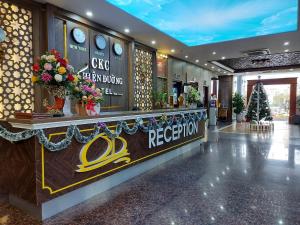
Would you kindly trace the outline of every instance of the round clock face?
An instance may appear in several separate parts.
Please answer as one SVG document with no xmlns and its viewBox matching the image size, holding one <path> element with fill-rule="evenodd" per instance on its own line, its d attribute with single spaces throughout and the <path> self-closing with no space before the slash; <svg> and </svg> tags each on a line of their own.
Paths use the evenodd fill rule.
<svg viewBox="0 0 300 225">
<path fill-rule="evenodd" d="M 5 31 L 1 28 L 0 29 L 0 42 L 1 42 L 5 41 L 6 37 Z"/>
<path fill-rule="evenodd" d="M 114 46 L 113 46 L 115 54 L 119 56 L 121 56 L 123 52 L 123 50 L 121 44 L 117 43 L 114 43 Z"/>
<path fill-rule="evenodd" d="M 85 42 L 86 38 L 86 36 L 84 32 L 79 28 L 74 28 L 72 31 L 72 35 L 74 40 L 79 44 L 83 44 Z"/>
<path fill-rule="evenodd" d="M 106 40 L 102 35 L 98 35 L 95 37 L 96 47 L 101 50 L 105 49 L 106 45 Z"/>
</svg>

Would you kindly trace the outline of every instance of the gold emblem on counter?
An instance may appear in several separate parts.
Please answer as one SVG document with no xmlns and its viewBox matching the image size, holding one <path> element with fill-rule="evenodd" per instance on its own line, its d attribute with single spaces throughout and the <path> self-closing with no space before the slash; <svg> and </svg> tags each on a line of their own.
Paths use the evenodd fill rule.
<svg viewBox="0 0 300 225">
<path fill-rule="evenodd" d="M 86 172 L 94 170 L 104 166 L 111 163 L 115 163 L 125 162 L 126 164 L 130 163 L 131 160 L 129 156 L 130 155 L 127 148 L 127 142 L 124 138 L 120 137 L 115 138 L 115 139 L 111 139 L 108 137 L 103 133 L 98 135 L 93 139 L 85 145 L 83 147 L 80 152 L 80 157 L 81 165 L 78 165 L 78 170 L 75 171 L 78 172 Z M 92 144 L 97 141 L 104 141 L 107 143 L 107 147 L 104 153 L 96 159 L 90 161 L 87 159 L 87 155 L 88 151 L 92 151 L 90 149 L 92 145 Z M 121 141 L 122 145 L 120 149 L 116 151 L 116 142 L 115 144 L 116 139 L 117 139 Z"/>
</svg>

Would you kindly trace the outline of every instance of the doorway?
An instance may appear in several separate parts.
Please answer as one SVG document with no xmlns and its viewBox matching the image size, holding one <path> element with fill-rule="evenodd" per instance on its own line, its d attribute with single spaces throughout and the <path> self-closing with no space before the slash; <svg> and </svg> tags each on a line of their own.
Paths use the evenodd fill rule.
<svg viewBox="0 0 300 225">
<path fill-rule="evenodd" d="M 266 89 L 266 85 L 289 85 L 290 89 L 289 90 L 289 106 L 288 113 L 289 113 L 288 117 L 289 123 L 293 123 L 292 122 L 293 117 L 296 115 L 296 102 L 297 96 L 296 98 L 297 92 L 297 78 L 280 78 L 276 79 L 262 79 L 261 78 L 260 83 L 261 81 Z M 247 102 L 248 102 L 254 85 L 259 81 L 257 80 L 248 80 L 247 83 Z"/>
<path fill-rule="evenodd" d="M 290 85 L 284 84 L 286 85 L 268 85 L 264 86 L 266 93 L 268 97 L 269 103 L 271 110 L 271 114 L 274 121 L 288 121 L 289 119 L 289 111 L 290 105 L 289 107 L 290 101 Z"/>
</svg>

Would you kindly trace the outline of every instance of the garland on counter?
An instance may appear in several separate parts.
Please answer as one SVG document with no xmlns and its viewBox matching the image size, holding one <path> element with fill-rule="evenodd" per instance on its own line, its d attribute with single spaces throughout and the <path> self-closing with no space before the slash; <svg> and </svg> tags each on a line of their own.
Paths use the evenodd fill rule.
<svg viewBox="0 0 300 225">
<path fill-rule="evenodd" d="M 11 142 L 16 142 L 26 140 L 31 138 L 36 135 L 40 144 L 50 151 L 59 151 L 67 148 L 71 143 L 74 136 L 76 141 L 83 144 L 87 143 L 100 133 L 104 132 L 111 139 L 119 137 L 123 130 L 126 134 L 133 135 L 139 130 L 146 133 L 153 129 L 158 129 L 165 125 L 170 126 L 174 124 L 182 124 L 187 123 L 191 121 L 197 121 L 206 120 L 207 117 L 206 112 L 200 112 L 198 113 L 192 113 L 180 114 L 179 118 L 174 115 L 174 116 L 168 118 L 166 115 L 162 115 L 158 122 L 155 117 L 149 119 L 149 120 L 146 126 L 142 118 L 137 118 L 133 126 L 130 128 L 126 121 L 119 121 L 114 131 L 110 130 L 106 124 L 102 122 L 99 123 L 94 126 L 94 131 L 90 135 L 86 136 L 82 135 L 79 128 L 75 125 L 70 125 L 67 129 L 66 134 L 64 139 L 56 143 L 49 141 L 42 129 L 34 130 L 28 130 L 16 133 L 13 133 L 4 128 L 5 127 L 0 126 L 0 137 L 5 139 Z"/>
</svg>

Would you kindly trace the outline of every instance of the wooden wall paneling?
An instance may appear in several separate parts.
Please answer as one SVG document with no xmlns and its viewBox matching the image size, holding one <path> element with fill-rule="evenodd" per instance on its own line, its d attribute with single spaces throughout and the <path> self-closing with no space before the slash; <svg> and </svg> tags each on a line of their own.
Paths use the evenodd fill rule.
<svg viewBox="0 0 300 225">
<path fill-rule="evenodd" d="M 128 96 L 129 106 L 129 110 L 132 110 L 134 106 L 134 50 L 135 46 L 134 42 L 130 42 L 128 45 Z"/>
<path fill-rule="evenodd" d="M 51 18 L 57 17 L 63 20 L 70 21 L 92 29 L 93 29 L 110 36 L 113 37 L 128 41 L 129 42 L 135 40 L 129 36 L 123 34 L 115 31 L 105 26 L 87 19 L 67 10 L 60 8 L 50 4 L 47 4 L 47 12 L 49 21 L 51 26 Z"/>
<path fill-rule="evenodd" d="M 128 103 L 129 105 L 128 96 L 128 43 L 122 40 L 115 38 L 111 37 L 110 40 L 110 63 L 111 67 L 110 72 L 111 77 L 113 74 L 115 77 L 122 78 L 123 82 L 123 84 L 119 85 L 115 84 L 111 84 L 111 89 L 114 94 L 115 92 L 115 94 L 111 96 L 111 111 L 128 110 Z M 122 46 L 123 52 L 121 56 L 119 56 L 114 52 L 113 47 L 115 43 L 119 43 Z M 116 94 L 121 94 L 119 95 L 114 95 Z"/>
<path fill-rule="evenodd" d="M 81 69 L 87 64 L 89 64 L 89 29 L 79 24 L 72 22 L 68 21 L 66 22 L 67 26 L 67 46 L 68 52 L 67 57 L 76 70 L 80 70 Z M 72 30 L 77 27 L 80 28 L 85 34 L 86 35 L 86 39 L 85 43 L 81 44 L 76 43 L 72 36 Z"/>
<path fill-rule="evenodd" d="M 219 76 L 219 97 L 218 99 L 221 104 L 221 108 L 222 107 L 228 108 L 228 121 L 232 121 L 232 100 L 233 82 L 233 76 Z"/>
<path fill-rule="evenodd" d="M 62 55 L 63 57 L 64 49 L 64 23 L 66 22 L 58 18 L 54 18 L 54 22 L 53 20 L 54 26 L 54 32 L 52 32 L 53 40 L 54 38 L 55 46 L 53 48 L 60 52 Z"/>
<path fill-rule="evenodd" d="M 110 72 L 110 71 L 105 70 L 97 68 L 93 68 L 91 62 L 92 58 L 102 59 L 105 60 L 109 60 L 110 58 L 110 40 L 109 36 L 94 30 L 90 30 L 90 56 L 89 63 L 90 73 L 94 73 L 98 75 L 101 75 L 101 81 L 96 81 L 96 86 L 99 88 L 110 88 L 110 85 L 103 83 L 103 76 L 109 76 Z M 105 49 L 101 50 L 96 47 L 95 41 L 96 35 L 101 35 L 105 38 L 106 42 L 106 46 Z M 102 95 L 104 96 L 104 100 L 101 104 L 101 110 L 106 111 L 110 108 L 108 108 L 111 104 L 111 96 L 109 95 Z"/>
</svg>

